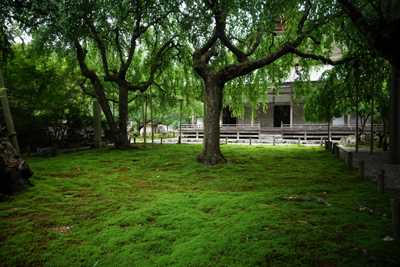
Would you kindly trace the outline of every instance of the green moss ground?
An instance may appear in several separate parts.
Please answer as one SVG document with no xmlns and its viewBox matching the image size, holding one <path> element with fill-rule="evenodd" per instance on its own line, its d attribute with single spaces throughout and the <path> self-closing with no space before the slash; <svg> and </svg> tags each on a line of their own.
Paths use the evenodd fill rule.
<svg viewBox="0 0 400 267">
<path fill-rule="evenodd" d="M 35 175 L 30 179 L 35 186 L 5 199 L 0 205 L 0 266 L 268 266 L 400 266 L 400 243 L 383 241 L 383 237 L 392 236 L 390 198 L 400 197 L 392 193 L 376 194 L 376 184 L 365 180 L 358 180 L 356 170 L 347 170 L 344 162 L 320 147 L 288 146 L 248 146 L 222 145 L 222 151 L 229 160 L 228 164 L 214 166 L 209 169 L 193 160 L 201 151 L 201 145 L 157 145 L 152 148 L 117 151 L 108 148 L 60 154 L 54 158 L 26 158 Z M 335 205 L 329 207 L 323 203 L 283 199 L 284 196 L 306 196 L 321 197 Z M 370 259 L 352 247 L 360 246 L 376 259 Z M 376 212 L 372 213 L 358 211 L 356 205 L 364 205 Z"/>
</svg>

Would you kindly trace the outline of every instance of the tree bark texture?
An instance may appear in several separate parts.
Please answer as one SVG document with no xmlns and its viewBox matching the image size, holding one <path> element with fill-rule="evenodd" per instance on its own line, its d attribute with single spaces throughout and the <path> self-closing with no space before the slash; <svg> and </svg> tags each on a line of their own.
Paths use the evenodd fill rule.
<svg viewBox="0 0 400 267">
<path fill-rule="evenodd" d="M 25 161 L 20 158 L 18 153 L 14 147 L 10 142 L 9 138 L 4 134 L 0 132 L 0 194 L 10 194 L 19 191 L 28 187 L 33 186 L 28 180 L 34 173 L 29 169 L 29 165 Z"/>
<path fill-rule="evenodd" d="M 207 166 L 211 166 L 217 164 L 223 164 L 227 162 L 226 158 L 222 155 L 220 148 L 220 116 L 222 109 L 222 92 L 223 86 L 218 84 L 218 80 L 214 78 L 215 79 L 210 78 L 206 83 L 207 101 L 206 118 L 207 126 L 205 130 L 206 137 L 205 140 L 203 150 L 196 158 L 197 162 L 205 164 Z"/>
<path fill-rule="evenodd" d="M 396 70 L 392 65 L 391 69 L 390 90 L 390 102 L 389 125 L 389 163 L 396 164 L 400 164 L 400 71 Z"/>
</svg>

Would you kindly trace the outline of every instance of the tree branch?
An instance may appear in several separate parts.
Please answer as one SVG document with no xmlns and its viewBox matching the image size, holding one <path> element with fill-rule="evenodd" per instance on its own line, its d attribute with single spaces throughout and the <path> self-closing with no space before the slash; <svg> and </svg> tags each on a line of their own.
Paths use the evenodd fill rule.
<svg viewBox="0 0 400 267">
<path fill-rule="evenodd" d="M 92 22 L 91 23 L 92 14 L 93 13 L 91 13 L 89 18 L 85 19 L 85 21 L 90 30 L 93 35 L 99 49 L 102 60 L 103 65 L 103 69 L 106 77 L 108 77 L 110 76 L 107 59 L 106 54 L 105 46 L 104 44 L 98 35 L 96 30 Z"/>
<path fill-rule="evenodd" d="M 121 48 L 119 41 L 119 32 L 118 25 L 115 30 L 115 40 L 118 52 L 120 58 L 120 62 L 122 66 L 123 65 L 125 64 L 122 53 Z"/>
<path fill-rule="evenodd" d="M 261 38 L 264 33 L 263 29 L 262 28 L 258 28 L 258 33 L 256 41 L 253 45 L 253 47 L 249 50 L 251 51 L 246 52 L 245 55 L 247 57 L 252 55 L 258 47 L 259 46 L 261 42 Z"/>
<path fill-rule="evenodd" d="M 87 90 L 84 84 L 85 84 L 85 83 L 87 79 L 86 77 L 83 82 L 79 83 L 79 85 L 84 93 L 94 98 L 97 98 L 95 93 L 92 93 Z"/>
<path fill-rule="evenodd" d="M 351 57 L 347 57 L 343 59 L 335 61 L 320 55 L 316 55 L 302 52 L 296 49 L 293 49 L 292 52 L 299 56 L 303 58 L 310 58 L 316 60 L 320 60 L 325 64 L 336 65 L 340 65 L 348 62 L 358 57 L 359 55 L 357 54 Z"/>
</svg>

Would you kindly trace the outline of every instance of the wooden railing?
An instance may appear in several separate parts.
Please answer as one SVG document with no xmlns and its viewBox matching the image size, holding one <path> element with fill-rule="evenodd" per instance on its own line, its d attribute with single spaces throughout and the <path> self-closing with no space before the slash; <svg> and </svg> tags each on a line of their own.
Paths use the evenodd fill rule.
<svg viewBox="0 0 400 267">
<path fill-rule="evenodd" d="M 220 124 L 220 129 L 223 130 L 259 130 L 260 128 L 260 124 Z M 182 124 L 182 130 L 189 130 L 193 129 L 194 130 L 201 129 L 202 131 L 203 127 L 203 124 Z"/>
</svg>

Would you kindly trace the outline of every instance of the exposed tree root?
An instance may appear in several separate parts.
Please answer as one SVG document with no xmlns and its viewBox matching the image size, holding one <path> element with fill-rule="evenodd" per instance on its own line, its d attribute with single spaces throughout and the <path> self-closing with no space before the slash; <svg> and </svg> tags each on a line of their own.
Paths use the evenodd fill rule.
<svg viewBox="0 0 400 267">
<path fill-rule="evenodd" d="M 197 156 L 195 160 L 200 163 L 202 163 L 206 165 L 208 167 L 218 164 L 224 164 L 228 161 L 226 159 L 221 153 L 217 154 L 207 154 L 203 152 Z"/>
</svg>

